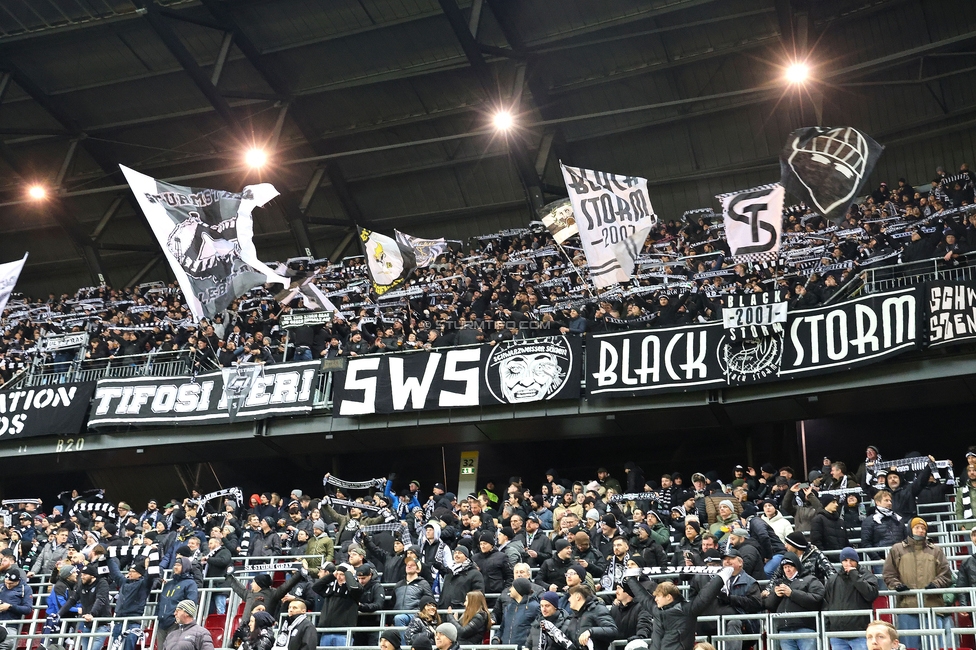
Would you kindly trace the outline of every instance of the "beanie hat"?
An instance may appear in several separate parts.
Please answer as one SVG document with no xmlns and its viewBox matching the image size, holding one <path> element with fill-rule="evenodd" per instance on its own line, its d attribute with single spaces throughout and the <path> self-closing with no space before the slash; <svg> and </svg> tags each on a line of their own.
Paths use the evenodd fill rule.
<svg viewBox="0 0 976 650">
<path fill-rule="evenodd" d="M 387 629 L 380 634 L 380 638 L 386 640 L 390 644 L 397 650 L 399 650 L 401 646 L 401 638 L 400 633 L 393 630 Z"/>
<path fill-rule="evenodd" d="M 471 557 L 470 556 L 470 552 L 468 548 L 460 544 L 453 550 L 456 552 L 460 552 L 467 558 Z"/>
<path fill-rule="evenodd" d="M 590 520 L 599 521 L 600 517 L 599 512 L 594 508 L 592 508 L 586 512 L 585 518 Z"/>
<path fill-rule="evenodd" d="M 499 532 L 503 535 L 509 540 L 515 537 L 514 530 L 509 526 L 503 526 Z"/>
<path fill-rule="evenodd" d="M 493 545 L 495 544 L 495 537 L 493 532 L 487 531 L 483 531 L 478 538 L 479 543 L 487 543 Z"/>
<path fill-rule="evenodd" d="M 323 519 L 318 519 L 313 522 L 313 530 L 322 531 L 326 531 L 326 525 Z"/>
<path fill-rule="evenodd" d="M 74 573 L 75 569 L 74 565 L 63 565 L 59 570 L 59 577 L 64 580 Z"/>
<path fill-rule="evenodd" d="M 710 549 L 704 553 L 703 560 L 705 564 L 714 563 L 722 563 L 722 554 L 716 549 Z"/>
<path fill-rule="evenodd" d="M 720 500 L 719 506 L 720 508 L 724 506 L 734 513 L 735 509 L 734 505 L 732 501 L 727 499 Z"/>
<path fill-rule="evenodd" d="M 928 528 L 928 524 L 925 520 L 921 518 L 916 516 L 910 520 L 909 529 L 911 529 L 920 524 L 926 527 L 926 531 Z"/>
<path fill-rule="evenodd" d="M 193 553 L 190 549 L 188 545 L 183 545 L 176 549 L 176 555 L 180 557 L 187 557 L 187 558 L 191 557 Z"/>
<path fill-rule="evenodd" d="M 836 495 L 829 495 L 825 494 L 820 496 L 819 499 L 823 507 L 825 508 L 831 503 L 837 501 Z"/>
<path fill-rule="evenodd" d="M 260 611 L 251 614 L 255 621 L 255 627 L 260 628 L 268 628 L 273 626 L 276 622 L 274 617 L 266 611 Z"/>
<path fill-rule="evenodd" d="M 559 538 L 554 543 L 554 549 L 556 553 L 557 553 L 571 545 L 570 542 L 564 538 Z"/>
<path fill-rule="evenodd" d="M 781 560 L 781 564 L 787 564 L 791 565 L 795 567 L 799 570 L 802 566 L 800 560 L 796 554 L 791 552 L 786 552 Z"/>
<path fill-rule="evenodd" d="M 432 604 L 436 605 L 436 601 L 433 597 L 428 595 L 423 595 L 419 602 L 418 611 L 424 609 L 428 604 Z"/>
<path fill-rule="evenodd" d="M 840 553 L 840 561 L 846 560 L 850 560 L 856 562 L 860 562 L 859 557 L 855 549 L 849 546 L 842 549 Z"/>
<path fill-rule="evenodd" d="M 355 553 L 359 555 L 364 558 L 366 557 L 365 551 L 359 546 L 355 544 L 350 544 L 347 550 L 347 555 L 350 554 Z"/>
<path fill-rule="evenodd" d="M 260 573 L 254 577 L 254 581 L 261 589 L 265 589 L 269 588 L 272 584 L 272 577 L 268 574 L 264 573 Z"/>
<path fill-rule="evenodd" d="M 786 542 L 792 546 L 801 550 L 806 550 L 809 546 L 809 545 L 802 533 L 798 531 L 794 531 L 786 536 Z"/>
<path fill-rule="evenodd" d="M 433 648 L 427 632 L 421 632 L 415 635 L 414 635 L 411 641 L 411 648 L 414 650 L 433 650 Z"/>
<path fill-rule="evenodd" d="M 579 577 L 581 581 L 586 579 L 586 569 L 581 565 L 577 563 L 574 563 L 567 568 L 567 571 L 573 570 Z"/>
<path fill-rule="evenodd" d="M 191 617 L 196 618 L 197 610 L 197 606 L 195 602 L 191 600 L 187 599 L 180 601 L 177 605 L 175 609 L 182 610 L 191 616 Z"/>
<path fill-rule="evenodd" d="M 95 577 L 99 576 L 98 575 L 97 567 L 94 563 L 90 563 L 80 572 L 84 575 L 89 575 Z"/>
<path fill-rule="evenodd" d="M 114 535 L 117 533 L 118 529 L 117 525 L 112 522 L 106 522 L 104 525 L 104 530 L 110 534 L 108 535 Z"/>
<path fill-rule="evenodd" d="M 617 524 L 616 517 L 612 514 L 608 513 L 602 517 L 602 523 L 610 527 L 616 528 Z"/>
<path fill-rule="evenodd" d="M 737 527 L 732 530 L 731 534 L 740 537 L 747 538 L 751 537 L 749 531 L 741 527 Z"/>
<path fill-rule="evenodd" d="M 690 520 L 686 521 L 686 527 L 689 526 L 693 527 L 696 532 L 696 533 L 700 533 L 701 527 L 700 523 L 698 521 L 694 520 Z"/>
<path fill-rule="evenodd" d="M 442 623 L 436 627 L 436 632 L 448 638 L 452 643 L 457 641 L 457 628 L 451 623 Z"/>
<path fill-rule="evenodd" d="M 276 522 L 273 517 L 269 516 L 263 517 L 263 521 L 267 523 L 273 531 L 276 527 Z"/>
<path fill-rule="evenodd" d="M 141 575 L 145 576 L 148 570 L 144 563 L 140 562 L 133 562 L 128 568 L 135 571 Z"/>
<path fill-rule="evenodd" d="M 646 563 L 644 557 L 640 555 L 635 554 L 630 557 L 629 561 L 633 562 L 638 565 L 642 569 L 646 567 Z"/>
<path fill-rule="evenodd" d="M 540 600 L 544 600 L 550 603 L 554 607 L 559 608 L 559 595 L 555 592 L 550 591 L 546 591 L 539 596 Z"/>
<path fill-rule="evenodd" d="M 524 597 L 530 595 L 532 592 L 532 586 L 528 579 L 522 578 L 518 578 L 513 581 L 512 585 L 515 590 L 519 594 Z"/>
</svg>

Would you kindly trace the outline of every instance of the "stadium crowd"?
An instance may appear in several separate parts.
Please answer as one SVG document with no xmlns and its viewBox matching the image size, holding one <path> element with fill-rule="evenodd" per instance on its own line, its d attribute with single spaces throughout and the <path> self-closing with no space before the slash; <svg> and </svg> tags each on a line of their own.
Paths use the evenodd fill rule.
<svg viewBox="0 0 976 650">
<path fill-rule="evenodd" d="M 897 607 L 942 607 L 945 587 L 976 587 L 976 553 L 953 570 L 942 545 L 947 533 L 969 530 L 976 544 L 972 500 L 976 487 L 976 448 L 967 450 L 964 474 L 956 488 L 951 464 L 909 451 L 906 460 L 885 462 L 871 445 L 857 470 L 830 458 L 804 478 L 789 467 L 736 465 L 724 476 L 715 471 L 647 477 L 635 462 L 627 462 L 619 479 L 603 467 L 584 480 L 569 480 L 553 468 L 531 482 L 515 476 L 502 485 L 489 481 L 476 494 L 456 495 L 438 482 L 427 493 L 419 482 L 387 478 L 351 483 L 326 474 L 324 496 L 314 498 L 305 491 L 254 493 L 242 504 L 234 490 L 147 503 L 144 508 L 107 500 L 101 490 L 62 493 L 53 508 L 33 498 L 6 502 L 10 524 L 0 530 L 0 630 L 13 635 L 32 611 L 34 589 L 45 589 L 46 633 L 56 637 L 60 618 L 77 619 L 80 631 L 98 634 L 87 648 L 98 648 L 110 635 L 123 648 L 134 650 L 142 623 L 124 618 L 143 616 L 151 594 L 155 594 L 155 631 L 159 649 L 201 650 L 207 630 L 193 621 L 231 614 L 227 599 L 232 590 L 243 602 L 240 623 L 228 645 L 296 650 L 347 645 L 345 630 L 356 628 L 353 645 L 451 649 L 461 644 L 499 643 L 527 647 L 606 650 L 614 640 L 639 641 L 653 650 L 691 650 L 696 634 L 759 634 L 759 613 L 793 614 L 772 619 L 783 649 L 816 649 L 816 613 L 873 609 L 880 590 L 896 591 Z M 832 650 L 866 649 L 863 632 L 871 616 L 852 614 L 827 617 L 827 630 L 851 634 L 829 640 Z M 915 649 L 923 646 L 904 632 L 926 626 L 917 610 L 896 616 L 903 643 Z M 919 504 L 944 503 L 954 496 L 955 520 L 951 525 L 919 511 Z M 268 558 L 274 568 L 245 578 L 240 558 Z M 380 610 L 399 610 L 391 629 L 379 629 Z M 697 617 L 726 615 L 724 631 Z M 653 576 L 675 572 L 681 567 L 700 567 L 668 580 Z M 939 625 L 948 630 L 952 615 L 934 615 Z M 751 641 L 733 638 L 725 644 L 737 650 Z M 201 599 L 204 587 L 219 587 L 211 599 Z M 288 577 L 275 584 L 272 571 L 283 571 Z M 12 650 L 13 642 L 0 639 L 0 649 Z"/>
<path fill-rule="evenodd" d="M 924 196 L 901 178 L 893 189 L 884 183 L 851 210 L 843 222 L 833 225 L 801 204 L 784 210 L 782 256 L 774 268 L 731 262 L 720 216 L 709 210 L 687 212 L 681 220 L 659 221 L 648 237 L 632 284 L 598 294 L 586 282 L 586 263 L 581 248 L 558 247 L 542 224 L 476 237 L 463 244 L 459 241 L 427 267 L 418 269 L 408 288 L 379 297 L 371 292 L 362 256 L 330 264 L 325 260 L 298 259 L 279 267 L 294 275 L 314 274 L 314 282 L 339 310 L 331 325 L 295 328 L 286 336 L 277 319 L 299 304 L 279 304 L 269 287 L 257 287 L 215 317 L 195 325 L 177 284 L 149 283 L 130 288 L 86 287 L 73 296 L 52 294 L 46 299 L 15 298 L 8 303 L 0 352 L 0 377 L 5 383 L 37 354 L 36 341 L 45 333 L 89 332 L 88 348 L 81 352 L 86 365 L 97 367 L 119 358 L 161 352 L 192 352 L 196 370 L 230 365 L 237 361 L 272 363 L 486 342 L 493 344 L 517 337 L 695 323 L 718 318 L 725 294 L 781 290 L 793 308 L 813 307 L 829 299 L 858 271 L 873 266 L 941 257 L 947 265 L 965 263 L 961 256 L 976 249 L 976 210 L 972 210 L 975 175 L 963 164 L 958 173 L 947 177 L 941 169 Z M 47 361 L 64 364 L 76 358 L 75 348 L 45 352 Z"/>
</svg>

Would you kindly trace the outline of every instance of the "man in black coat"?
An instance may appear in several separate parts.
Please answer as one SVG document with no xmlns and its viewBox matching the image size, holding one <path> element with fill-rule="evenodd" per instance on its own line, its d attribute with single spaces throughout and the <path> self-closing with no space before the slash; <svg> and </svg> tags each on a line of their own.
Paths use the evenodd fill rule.
<svg viewBox="0 0 976 650">
<path fill-rule="evenodd" d="M 514 579 L 512 565 L 507 555 L 495 549 L 495 535 L 489 531 L 483 531 L 479 537 L 479 543 L 480 553 L 474 554 L 473 561 L 481 572 L 484 579 L 486 593 L 498 594 L 507 592 Z"/>
<path fill-rule="evenodd" d="M 824 609 L 831 612 L 872 609 L 879 592 L 878 580 L 870 568 L 860 566 L 857 551 L 849 546 L 842 549 L 840 555 L 842 570 L 837 574 L 829 578 L 825 590 Z M 842 631 L 859 632 L 865 629 L 872 617 L 865 615 L 852 616 L 825 616 L 825 621 L 828 631 Z M 831 646 L 835 647 L 834 641 L 843 642 L 836 645 L 842 647 L 857 647 L 854 638 L 831 638 Z"/>
<path fill-rule="evenodd" d="M 515 539 L 522 541 L 529 558 L 528 563 L 533 567 L 541 567 L 544 562 L 552 557 L 553 549 L 551 540 L 540 532 L 541 522 L 537 514 L 531 513 L 526 517 L 524 530 L 517 533 Z"/>
<path fill-rule="evenodd" d="M 716 550 L 706 550 L 703 558 L 705 565 L 716 567 L 724 565 L 732 568 L 732 575 L 728 584 L 721 589 L 715 600 L 707 604 L 699 616 L 727 616 L 723 635 L 738 635 L 747 630 L 744 622 L 734 616 L 744 613 L 752 614 L 760 612 L 762 604 L 759 587 L 756 581 L 743 570 L 742 556 L 734 547 L 727 547 L 724 553 Z M 693 602 L 697 596 L 712 580 L 714 576 L 698 575 L 693 578 L 689 592 L 689 597 Z M 696 634 L 710 636 L 718 634 L 718 626 L 716 622 L 699 621 L 696 626 Z M 741 642 L 726 640 L 727 650 L 739 650 Z"/>
<path fill-rule="evenodd" d="M 821 550 L 840 550 L 850 545 L 846 529 L 840 515 L 837 497 L 833 495 L 823 495 L 819 497 L 824 509 L 816 514 L 811 524 L 810 541 Z"/>
<path fill-rule="evenodd" d="M 96 631 L 92 627 L 93 619 L 107 619 L 112 616 L 111 603 L 109 594 L 110 590 L 107 579 L 98 575 L 96 566 L 92 563 L 85 568 L 77 582 L 76 587 L 58 613 L 62 618 L 68 616 L 70 611 L 75 605 L 80 603 L 81 607 L 79 614 L 86 621 L 78 629 L 84 632 L 108 632 L 109 625 L 103 620 Z M 100 647 L 103 640 L 95 638 L 94 644 Z"/>
<path fill-rule="evenodd" d="M 307 615 L 305 600 L 298 599 L 290 602 L 287 609 L 288 614 L 279 627 L 278 636 L 284 635 L 288 640 L 287 650 L 315 650 L 318 645 L 319 638 L 313 622 Z"/>
<path fill-rule="evenodd" d="M 764 558 L 757 542 L 751 538 L 750 532 L 743 528 L 734 528 L 729 536 L 729 546 L 736 549 L 741 557 L 745 572 L 756 580 L 762 580 L 766 578 L 764 568 Z"/>
<path fill-rule="evenodd" d="M 469 551 L 462 545 L 458 545 L 453 552 L 453 565 L 445 567 L 446 571 L 438 605 L 440 609 L 447 609 L 448 607 L 463 608 L 468 592 L 475 591 L 486 592 L 484 578 L 479 570 L 471 561 L 468 556 Z"/>
<path fill-rule="evenodd" d="M 639 583 L 636 577 L 629 576 L 615 586 L 616 599 L 610 613 L 617 627 L 617 638 L 629 641 L 640 639 L 650 639 L 653 630 L 652 601 L 648 593 Z"/>
<path fill-rule="evenodd" d="M 544 588 L 554 592 L 561 593 L 566 584 L 565 574 L 572 564 L 573 547 L 567 539 L 561 538 L 554 543 L 555 554 L 544 562 L 536 577 L 536 582 Z"/>
<path fill-rule="evenodd" d="M 356 577 L 362 589 L 359 599 L 359 612 L 358 625 L 362 627 L 379 626 L 379 618 L 372 613 L 384 609 L 385 599 L 384 590 L 372 566 L 367 562 L 356 569 Z M 376 644 L 378 637 L 376 632 L 359 632 L 354 635 L 354 645 L 371 646 Z"/>
<path fill-rule="evenodd" d="M 770 612 L 779 613 L 810 612 L 811 618 L 794 617 L 784 618 L 774 617 L 775 631 L 781 633 L 816 633 L 816 612 L 821 609 L 824 599 L 824 586 L 814 575 L 802 575 L 803 565 L 794 552 L 787 552 L 782 560 L 783 580 L 774 579 L 770 584 L 770 591 L 765 600 L 765 606 Z M 792 646 L 801 650 L 815 650 L 818 642 L 814 637 L 794 640 Z"/>
<path fill-rule="evenodd" d="M 717 596 L 724 585 L 724 578 L 720 575 L 713 578 L 701 589 L 693 600 L 686 602 L 675 584 L 669 581 L 659 584 L 654 591 L 654 598 L 658 609 L 654 615 L 654 625 L 650 650 L 692 650 L 695 642 L 695 626 L 697 618 Z M 726 567 L 724 576 L 730 575 L 732 570 Z"/>
<path fill-rule="evenodd" d="M 591 642 L 593 650 L 607 650 L 612 642 L 618 638 L 618 631 L 617 626 L 607 607 L 594 594 L 586 585 L 577 585 L 569 589 L 569 604 L 572 612 L 565 622 L 563 631 L 574 644 L 575 648 L 582 650 Z"/>
</svg>

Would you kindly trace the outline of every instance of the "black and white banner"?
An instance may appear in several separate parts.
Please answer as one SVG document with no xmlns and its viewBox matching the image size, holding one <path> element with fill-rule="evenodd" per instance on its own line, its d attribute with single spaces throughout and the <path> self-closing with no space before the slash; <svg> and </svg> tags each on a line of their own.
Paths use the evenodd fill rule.
<svg viewBox="0 0 976 650">
<path fill-rule="evenodd" d="M 356 416 L 372 414 L 538 402 L 547 400 L 579 398 L 580 392 L 581 345 L 577 337 L 557 336 L 506 342 L 494 346 L 483 345 L 460 348 L 350 358 L 345 371 L 334 373 L 334 413 L 339 416 Z"/>
<path fill-rule="evenodd" d="M 20 274 L 27 259 L 29 253 L 25 253 L 24 257 L 21 260 L 0 264 L 0 313 L 1 315 L 17 282 Z"/>
<path fill-rule="evenodd" d="M 684 391 L 788 379 L 842 371 L 877 362 L 918 347 L 921 339 L 921 293 L 916 287 L 864 297 L 837 305 L 790 312 L 782 333 L 748 339 L 735 339 L 724 330 L 722 323 L 590 335 L 586 343 L 588 397 L 641 395 L 655 392 Z"/>
<path fill-rule="evenodd" d="M 405 284 L 410 275 L 416 270 L 417 264 L 415 252 L 409 245 L 403 244 L 385 235 L 363 228 L 359 228 L 359 237 L 362 244 L 366 262 L 366 267 L 375 293 L 380 296 Z"/>
<path fill-rule="evenodd" d="M 934 281 L 926 283 L 925 288 L 927 335 L 928 346 L 933 347 L 942 345 L 959 343 L 976 338 L 976 281 Z"/>
<path fill-rule="evenodd" d="M 424 268 L 428 267 L 435 262 L 438 257 L 448 252 L 449 248 L 448 244 L 445 239 L 441 238 L 435 239 L 427 239 L 409 235 L 398 230 L 394 230 L 396 240 L 401 244 L 407 246 L 413 250 L 417 268 Z"/>
<path fill-rule="evenodd" d="M 838 222 L 844 217 L 855 196 L 867 180 L 884 148 L 867 135 L 851 127 L 805 127 L 792 132 L 780 156 L 781 182 L 792 195 L 805 201 L 826 218 Z"/>
<path fill-rule="evenodd" d="M 244 364 L 241 372 L 231 369 L 226 382 L 223 371 L 188 377 L 144 377 L 121 379 L 103 379 L 97 383 L 88 424 L 90 428 L 156 424 L 184 425 L 198 423 L 219 423 L 240 420 L 255 420 L 281 415 L 307 414 L 312 409 L 318 371 L 321 361 L 268 365 Z"/>
<path fill-rule="evenodd" d="M 647 180 L 639 177 L 619 175 L 560 165 L 569 195 L 591 279 L 598 290 L 631 279 L 638 255 L 656 218 L 648 195 Z"/>
<path fill-rule="evenodd" d="M 289 282 L 258 259 L 253 240 L 253 209 L 263 205 L 279 194 L 271 184 L 265 183 L 245 187 L 240 193 L 218 190 L 184 187 L 163 182 L 120 165 L 129 185 L 145 215 L 182 290 L 187 304 L 196 320 L 210 318 L 229 307 L 234 300 L 252 288 L 267 283 L 276 283 L 288 286 Z"/>
<path fill-rule="evenodd" d="M 83 431 L 86 413 L 95 387 L 95 382 L 81 383 L 34 387 L 25 389 L 0 391 L 0 441 L 18 438 L 51 435 L 75 435 Z"/>
<path fill-rule="evenodd" d="M 557 244 L 561 245 L 570 238 L 579 234 L 573 210 L 572 202 L 568 198 L 555 201 L 544 206 L 540 212 L 541 220 Z"/>
<path fill-rule="evenodd" d="M 778 257 L 783 218 L 782 213 L 785 191 L 781 184 L 774 184 L 717 196 L 722 204 L 726 236 L 732 257 L 738 262 L 753 261 L 774 261 Z"/>
</svg>

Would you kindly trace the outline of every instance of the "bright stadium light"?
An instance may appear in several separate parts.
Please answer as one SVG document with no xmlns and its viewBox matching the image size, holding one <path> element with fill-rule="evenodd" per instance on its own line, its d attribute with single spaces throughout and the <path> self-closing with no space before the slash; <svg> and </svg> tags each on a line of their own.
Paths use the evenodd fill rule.
<svg viewBox="0 0 976 650">
<path fill-rule="evenodd" d="M 810 68 L 806 63 L 800 62 L 795 62 L 786 69 L 785 77 L 789 84 L 798 85 L 805 83 L 810 78 Z"/>
<path fill-rule="evenodd" d="M 32 200 L 39 201 L 45 199 L 47 195 L 47 190 L 41 185 L 32 185 L 28 190 L 28 195 Z"/>
<path fill-rule="evenodd" d="M 506 110 L 500 110 L 495 113 L 492 119 L 495 129 L 499 131 L 509 131 L 514 125 L 514 118 L 510 111 Z"/>
<path fill-rule="evenodd" d="M 248 166 L 252 168 L 259 168 L 264 166 L 267 162 L 268 156 L 264 150 L 257 148 L 250 148 L 245 155 L 245 161 Z"/>
</svg>

